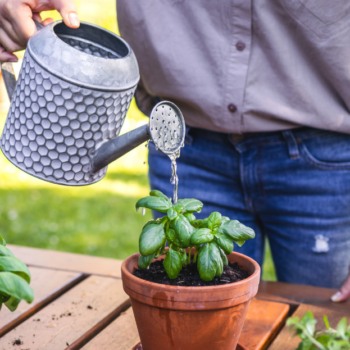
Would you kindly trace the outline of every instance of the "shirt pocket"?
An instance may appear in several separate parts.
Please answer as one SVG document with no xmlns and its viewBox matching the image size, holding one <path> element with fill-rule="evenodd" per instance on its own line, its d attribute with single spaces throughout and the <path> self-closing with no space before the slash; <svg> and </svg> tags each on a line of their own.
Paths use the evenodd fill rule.
<svg viewBox="0 0 350 350">
<path fill-rule="evenodd" d="M 326 39 L 338 33 L 344 29 L 350 27 L 350 21 L 349 17 L 350 11 L 350 0 L 282 0 L 283 4 L 286 9 L 294 19 L 297 22 L 304 27 L 313 32 L 320 37 Z"/>
</svg>

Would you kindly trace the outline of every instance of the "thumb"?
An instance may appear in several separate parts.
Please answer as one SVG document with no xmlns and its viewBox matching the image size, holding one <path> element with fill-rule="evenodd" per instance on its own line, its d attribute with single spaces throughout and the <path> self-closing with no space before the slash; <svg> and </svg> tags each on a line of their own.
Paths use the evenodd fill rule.
<svg viewBox="0 0 350 350">
<path fill-rule="evenodd" d="M 332 296 L 331 299 L 334 302 L 341 302 L 350 299 L 350 271 L 347 279 L 339 291 Z"/>
<path fill-rule="evenodd" d="M 72 0 L 52 0 L 55 10 L 56 8 L 60 13 L 64 22 L 68 27 L 73 28 L 78 28 L 80 25 L 79 16 L 78 18 L 76 3 Z"/>
</svg>

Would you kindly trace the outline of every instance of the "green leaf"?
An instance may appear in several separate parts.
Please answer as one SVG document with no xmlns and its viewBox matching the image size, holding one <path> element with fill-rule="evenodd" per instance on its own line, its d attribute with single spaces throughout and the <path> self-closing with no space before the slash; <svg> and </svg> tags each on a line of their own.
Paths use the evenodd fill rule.
<svg viewBox="0 0 350 350">
<path fill-rule="evenodd" d="M 172 208 L 170 208 L 169 210 L 168 208 L 167 215 L 169 219 L 169 220 L 173 220 L 176 219 L 177 215 L 178 215 L 177 211 Z"/>
<path fill-rule="evenodd" d="M 205 281 L 211 281 L 215 276 L 217 271 L 218 265 L 218 260 L 221 259 L 220 254 L 216 245 L 211 243 L 206 243 L 200 247 L 198 258 L 198 262 L 197 266 L 201 279 Z"/>
<path fill-rule="evenodd" d="M 196 218 L 194 214 L 192 213 L 188 213 L 184 214 L 184 215 L 188 220 L 191 224 L 196 220 Z"/>
<path fill-rule="evenodd" d="M 208 219 L 208 228 L 212 230 L 215 230 L 219 228 L 221 224 L 221 217 L 222 217 L 220 213 L 218 212 L 212 212 Z"/>
<path fill-rule="evenodd" d="M 7 308 L 12 312 L 16 310 L 18 306 L 21 301 L 21 300 L 16 298 L 12 296 L 12 297 L 8 298 L 10 299 L 8 300 L 4 303 Z"/>
<path fill-rule="evenodd" d="M 226 223 L 224 222 L 230 221 L 229 217 L 225 216 L 222 216 L 221 220 L 221 224 Z"/>
<path fill-rule="evenodd" d="M 184 248 L 185 248 L 189 247 L 190 243 L 190 238 L 195 229 L 192 226 L 186 218 L 181 214 L 180 213 L 176 219 L 175 218 L 174 224 L 174 228 L 177 235 L 183 247 Z"/>
<path fill-rule="evenodd" d="M 182 245 L 176 233 L 173 229 L 168 229 L 167 233 L 166 231 L 166 236 L 168 240 L 176 246 L 182 248 Z"/>
<path fill-rule="evenodd" d="M 341 319 L 337 326 L 337 331 L 341 338 L 342 336 L 343 340 L 346 336 L 347 328 L 347 320 L 345 317 Z"/>
<path fill-rule="evenodd" d="M 4 256 L 0 256 L 0 273 L 3 271 L 10 272 L 14 273 L 21 277 L 29 283 L 30 283 L 31 278 L 30 273 L 26 265 L 20 260 L 14 257 Z"/>
<path fill-rule="evenodd" d="M 217 266 L 216 275 L 214 276 L 219 277 L 222 275 L 223 271 L 223 266 L 224 266 L 223 262 L 221 258 L 221 253 L 220 255 L 220 259 L 217 259 L 217 264 L 218 262 Z"/>
<path fill-rule="evenodd" d="M 220 255 L 224 265 L 229 265 L 228 259 L 224 251 L 220 248 L 219 249 Z"/>
<path fill-rule="evenodd" d="M 14 257 L 13 253 L 12 253 L 9 249 L 2 245 L 0 245 L 0 256 L 7 256 Z"/>
<path fill-rule="evenodd" d="M 221 226 L 221 227 L 219 231 L 224 233 L 225 234 L 237 244 L 240 246 L 242 246 L 246 240 L 254 238 L 255 236 L 254 230 L 250 229 L 252 228 L 247 227 L 236 220 L 231 220 L 226 222 Z"/>
<path fill-rule="evenodd" d="M 181 205 L 176 204 L 176 206 L 175 204 L 172 208 L 178 213 L 182 213 L 184 209 L 185 208 Z"/>
<path fill-rule="evenodd" d="M 216 241 L 220 248 L 222 248 L 227 255 L 231 254 L 233 250 L 233 244 L 232 240 L 225 235 L 220 233 L 216 233 Z"/>
<path fill-rule="evenodd" d="M 208 228 L 208 218 L 201 220 L 199 227 L 200 228 Z"/>
<path fill-rule="evenodd" d="M 147 256 L 140 255 L 138 262 L 138 265 L 140 269 L 145 269 L 151 264 L 153 260 L 156 255 L 156 252 L 154 252 L 154 253 Z"/>
<path fill-rule="evenodd" d="M 213 241 L 214 237 L 214 235 L 212 234 L 210 229 L 206 228 L 201 228 L 203 229 L 199 229 L 194 232 L 191 237 L 191 245 L 195 246 L 199 245 Z"/>
<path fill-rule="evenodd" d="M 183 212 L 190 213 L 196 212 L 200 212 L 203 207 L 203 203 L 196 199 L 180 199 L 176 204 L 184 207 Z"/>
<path fill-rule="evenodd" d="M 330 327 L 328 319 L 326 315 L 324 315 L 323 318 L 325 325 L 327 329 L 330 329 Z"/>
<path fill-rule="evenodd" d="M 2 236 L 1 234 L 0 237 L 0 245 L 5 246 L 6 246 L 6 242 Z"/>
<path fill-rule="evenodd" d="M 171 200 L 165 195 L 160 191 L 156 190 L 152 190 L 150 193 L 150 197 L 151 196 L 162 198 L 169 202 L 170 204 L 171 205 L 172 205 Z"/>
<path fill-rule="evenodd" d="M 30 303 L 34 300 L 34 295 L 33 291 L 27 282 L 22 278 L 17 275 L 10 272 L 0 272 L 0 292 L 3 296 L 7 296 L 14 297 L 21 300 L 23 299 Z"/>
<path fill-rule="evenodd" d="M 181 253 L 175 250 L 170 246 L 165 258 L 163 262 L 163 265 L 166 272 L 170 279 L 176 279 L 178 275 L 182 268 L 183 262 L 183 258 Z"/>
<path fill-rule="evenodd" d="M 172 206 L 170 202 L 170 201 L 160 197 L 149 196 L 141 199 L 136 203 L 136 210 L 138 211 L 139 208 L 146 208 L 154 210 L 159 212 L 166 213 L 168 209 Z"/>
<path fill-rule="evenodd" d="M 164 224 L 150 224 L 143 229 L 139 241 L 139 250 L 142 255 L 147 256 L 152 254 L 156 252 L 164 245 L 166 240 L 166 236 L 164 230 Z"/>
</svg>

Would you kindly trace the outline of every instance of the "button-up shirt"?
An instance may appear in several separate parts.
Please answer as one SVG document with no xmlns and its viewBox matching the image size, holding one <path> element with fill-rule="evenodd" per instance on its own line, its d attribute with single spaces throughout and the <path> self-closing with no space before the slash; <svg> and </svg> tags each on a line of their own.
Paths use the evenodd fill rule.
<svg viewBox="0 0 350 350">
<path fill-rule="evenodd" d="M 142 83 L 139 90 L 140 104 L 146 112 L 152 104 L 152 96 L 175 102 L 183 112 L 186 122 L 190 126 L 228 133 L 239 133 L 280 130 L 302 126 L 307 126 L 350 133 L 350 0 L 117 0 L 118 20 L 121 34 L 129 43 L 135 52 L 139 63 Z"/>
</svg>

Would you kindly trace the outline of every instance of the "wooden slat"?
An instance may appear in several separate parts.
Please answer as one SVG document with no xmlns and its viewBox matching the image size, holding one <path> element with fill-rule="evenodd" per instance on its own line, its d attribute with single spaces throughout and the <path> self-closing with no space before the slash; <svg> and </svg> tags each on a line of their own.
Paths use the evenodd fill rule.
<svg viewBox="0 0 350 350">
<path fill-rule="evenodd" d="M 0 314 L 0 337 L 2 336 L 17 325 L 22 322 L 63 293 L 83 279 L 83 274 L 73 272 L 59 271 L 39 268 L 29 267 L 31 275 L 31 287 L 33 287 L 35 299 L 30 305 L 24 301 L 20 303 L 16 311 L 10 312 L 4 305 Z"/>
<path fill-rule="evenodd" d="M 278 331 L 283 325 L 289 309 L 288 305 L 284 304 L 258 300 L 252 300 L 240 338 L 239 343 L 250 350 L 261 350 L 266 349 Z M 111 324 L 81 349 L 86 350 L 104 349 L 129 350 L 133 349 L 140 340 L 138 335 L 137 328 L 131 307 L 127 312 L 120 316 Z"/>
<path fill-rule="evenodd" d="M 121 350 L 130 350 L 140 341 L 138 333 L 136 324 L 131 306 L 127 311 L 123 313 L 112 323 L 82 348 L 82 350 L 110 349 Z"/>
<path fill-rule="evenodd" d="M 334 303 L 330 300 L 331 296 L 337 291 L 333 289 L 324 288 L 302 285 L 277 282 L 271 282 L 261 281 L 258 293 L 256 298 L 267 300 L 295 303 L 295 302 L 318 306 L 319 307 L 350 314 L 350 300 L 342 303 Z"/>
<path fill-rule="evenodd" d="M 78 254 L 53 251 L 41 249 L 24 247 L 20 246 L 8 245 L 9 249 L 13 252 L 15 256 L 24 261 L 27 265 L 69 271 L 82 272 L 82 273 L 121 278 L 121 260 L 87 256 Z"/>
<path fill-rule="evenodd" d="M 129 304 L 129 300 L 122 288 L 122 283 L 119 279 L 96 276 L 90 276 L 79 284 L 60 297 L 23 323 L 5 335 L 1 340 L 1 344 L 5 349 L 9 349 L 15 339 L 20 339 L 23 343 L 22 348 L 33 350 L 43 349 L 52 350 L 61 350 L 66 348 L 87 333 L 97 324 L 117 309 L 124 310 Z"/>
<path fill-rule="evenodd" d="M 327 315 L 331 327 L 335 328 L 340 320 L 344 315 L 343 313 L 323 308 L 316 307 L 312 305 L 302 304 L 293 315 L 293 317 L 296 316 L 302 317 L 307 311 L 311 310 L 318 322 L 316 326 L 316 330 L 321 330 L 325 329 L 323 319 L 323 315 Z M 291 332 L 289 328 L 285 326 L 276 338 L 268 350 L 282 350 L 280 349 L 289 350 L 295 350 L 298 346 L 301 341 L 299 337 L 297 337 Z M 348 322 L 350 321 L 350 317 L 348 317 Z"/>
</svg>

